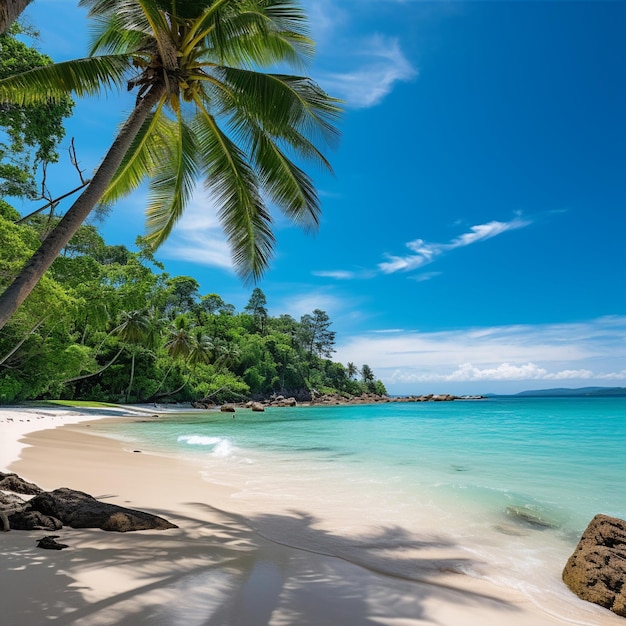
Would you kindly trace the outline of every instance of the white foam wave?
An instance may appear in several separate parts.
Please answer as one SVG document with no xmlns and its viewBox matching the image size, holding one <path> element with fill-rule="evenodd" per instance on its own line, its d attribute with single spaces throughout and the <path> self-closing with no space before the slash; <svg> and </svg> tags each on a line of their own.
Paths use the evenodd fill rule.
<svg viewBox="0 0 626 626">
<path fill-rule="evenodd" d="M 177 438 L 177 442 L 183 442 L 189 445 L 212 447 L 212 454 L 221 457 L 226 457 L 230 455 L 234 449 L 231 441 L 226 438 L 195 435 L 182 435 Z"/>
</svg>

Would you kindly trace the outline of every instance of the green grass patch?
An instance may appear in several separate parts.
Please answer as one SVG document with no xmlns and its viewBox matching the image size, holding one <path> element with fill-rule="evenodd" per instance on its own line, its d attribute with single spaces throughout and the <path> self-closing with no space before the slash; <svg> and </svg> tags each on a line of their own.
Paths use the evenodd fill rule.
<svg viewBox="0 0 626 626">
<path fill-rule="evenodd" d="M 72 407 L 95 408 L 108 408 L 106 407 L 120 408 L 122 405 L 111 403 L 94 401 L 74 400 L 43 400 L 26 403 L 26 405 L 35 406 L 63 406 Z"/>
</svg>

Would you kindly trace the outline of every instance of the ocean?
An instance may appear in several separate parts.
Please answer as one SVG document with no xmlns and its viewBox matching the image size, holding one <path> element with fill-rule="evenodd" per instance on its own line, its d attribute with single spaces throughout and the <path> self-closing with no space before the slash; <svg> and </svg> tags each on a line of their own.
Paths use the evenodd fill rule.
<svg viewBox="0 0 626 626">
<path fill-rule="evenodd" d="M 292 516 L 299 524 L 283 524 L 276 541 L 343 558 L 390 575 L 417 579 L 420 568 L 458 571 L 523 591 L 534 604 L 578 623 L 592 624 L 597 607 L 578 600 L 560 581 L 562 569 L 587 524 L 597 512 L 626 519 L 626 398 L 505 398 L 463 401 L 326 407 L 269 408 L 263 414 L 240 409 L 234 414 L 215 412 L 179 413 L 125 424 L 97 423 L 92 430 L 127 441 L 128 447 L 170 455 L 182 455 L 196 463 L 206 480 L 232 488 L 232 509 L 243 512 L 262 508 L 268 516 Z M 450 551 L 447 562 L 428 561 L 428 546 Z M 256 522 L 263 533 L 263 519 Z"/>
</svg>

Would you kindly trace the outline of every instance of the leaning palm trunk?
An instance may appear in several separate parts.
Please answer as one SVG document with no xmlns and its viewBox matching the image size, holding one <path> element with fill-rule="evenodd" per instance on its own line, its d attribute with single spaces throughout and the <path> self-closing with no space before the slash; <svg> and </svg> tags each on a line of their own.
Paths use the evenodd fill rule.
<svg viewBox="0 0 626 626">
<path fill-rule="evenodd" d="M 135 368 L 135 360 L 136 354 L 133 348 L 131 360 L 131 371 L 129 385 L 126 394 L 126 403 L 130 402 L 129 401 L 131 392 L 134 380 Z"/>
<path fill-rule="evenodd" d="M 50 234 L 46 237 L 37 251 L 26 264 L 12 283 L 0 297 L 0 328 L 2 328 L 32 291 L 38 282 L 96 205 L 109 185 L 133 141 L 153 107 L 163 95 L 165 88 L 157 85 L 139 102 L 120 131 L 90 183 Z"/>
<path fill-rule="evenodd" d="M 32 0 L 4 0 L 0 2 L 0 34 L 6 32 L 13 22 L 17 19 Z"/>
</svg>

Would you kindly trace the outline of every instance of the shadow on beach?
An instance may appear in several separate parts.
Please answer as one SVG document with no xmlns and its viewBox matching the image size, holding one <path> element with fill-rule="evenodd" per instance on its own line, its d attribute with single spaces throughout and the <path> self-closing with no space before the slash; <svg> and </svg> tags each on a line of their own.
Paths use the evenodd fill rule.
<svg viewBox="0 0 626 626">
<path fill-rule="evenodd" d="M 303 513 L 243 517 L 199 503 L 186 504 L 187 511 L 197 511 L 198 516 L 169 512 L 169 518 L 181 527 L 177 530 L 161 532 L 107 533 L 97 530 L 61 530 L 59 541 L 70 544 L 70 549 L 59 553 L 36 550 L 34 533 L 11 532 L 3 535 L 4 553 L 0 582 L 3 593 L 3 625 L 53 623 L 78 625 L 247 626 L 363 626 L 395 623 L 399 624 L 440 623 L 435 612 L 440 603 L 458 607 L 459 612 L 487 606 L 498 614 L 502 623 L 519 609 L 495 597 L 464 589 L 461 571 L 472 562 L 440 556 L 455 547 L 436 538 L 418 542 L 400 527 L 384 528 L 365 536 L 347 537 L 317 528 L 318 519 Z"/>
</svg>

